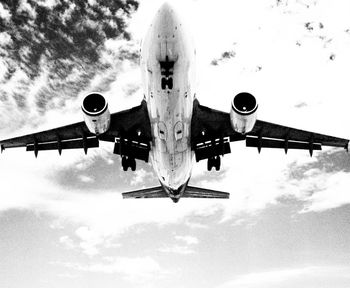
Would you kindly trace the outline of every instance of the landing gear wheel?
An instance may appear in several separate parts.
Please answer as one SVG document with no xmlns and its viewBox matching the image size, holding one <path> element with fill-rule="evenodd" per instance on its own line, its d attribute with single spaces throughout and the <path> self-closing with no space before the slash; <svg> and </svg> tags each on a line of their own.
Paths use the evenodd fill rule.
<svg viewBox="0 0 350 288">
<path fill-rule="evenodd" d="M 168 78 L 167 84 L 169 89 L 173 89 L 173 78 L 169 77 L 171 78 Z"/>
<path fill-rule="evenodd" d="M 215 167 L 216 171 L 219 171 L 221 166 L 221 157 L 219 156 L 218 155 L 215 159 Z"/>
<path fill-rule="evenodd" d="M 214 165 L 213 164 L 214 160 L 213 162 L 214 158 L 208 158 L 207 163 L 207 170 L 210 171 L 212 170 L 210 169 L 212 169 Z"/>
<path fill-rule="evenodd" d="M 135 171 L 136 169 L 136 160 L 133 158 L 129 158 L 130 163 L 129 164 L 131 168 L 132 171 Z"/>
<path fill-rule="evenodd" d="M 121 163 L 122 162 L 123 171 L 127 171 L 128 169 L 128 165 L 129 167 L 128 163 L 128 159 L 124 156 L 123 155 L 122 159 Z"/>
<path fill-rule="evenodd" d="M 161 80 L 161 86 L 162 90 L 165 90 L 167 85 L 167 79 L 163 77 Z"/>
</svg>

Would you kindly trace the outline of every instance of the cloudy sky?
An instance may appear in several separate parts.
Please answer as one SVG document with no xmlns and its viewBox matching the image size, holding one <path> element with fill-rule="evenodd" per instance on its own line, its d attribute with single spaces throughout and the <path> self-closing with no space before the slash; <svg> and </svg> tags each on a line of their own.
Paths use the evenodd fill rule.
<svg viewBox="0 0 350 288">
<path fill-rule="evenodd" d="M 221 172 L 207 172 L 205 160 L 194 166 L 191 184 L 231 192 L 230 200 L 200 200 L 182 199 L 177 205 L 168 199 L 121 200 L 121 192 L 156 185 L 157 180 L 151 166 L 140 162 L 135 173 L 122 171 L 119 157 L 113 154 L 113 145 L 102 143 L 100 149 L 90 149 L 86 157 L 82 151 L 64 151 L 60 158 L 57 151 L 39 153 L 38 158 L 23 149 L 6 150 L 0 157 L 0 287 L 58 287 L 167 287 L 174 288 L 201 287 L 207 288 L 322 287 L 350 287 L 350 156 L 341 149 L 325 149 L 310 159 L 307 151 L 290 151 L 286 157 L 283 151 L 263 150 L 260 155 L 254 148 L 245 148 L 243 143 L 231 144 L 232 153 L 223 157 Z M 350 137 L 348 122 L 350 59 L 350 2 L 346 0 L 236 0 L 185 0 L 174 3 L 194 37 L 197 49 L 198 82 L 197 96 L 201 103 L 228 112 L 233 95 L 241 91 L 253 92 L 259 102 L 258 119 L 346 138 Z M 88 0 L 83 6 L 72 0 L 10 1 L 0 0 L 0 139 L 63 125 L 82 120 L 80 105 L 83 95 L 91 91 L 105 92 L 112 113 L 138 104 L 142 98 L 138 57 L 140 41 L 148 25 L 162 1 L 119 1 Z"/>
</svg>

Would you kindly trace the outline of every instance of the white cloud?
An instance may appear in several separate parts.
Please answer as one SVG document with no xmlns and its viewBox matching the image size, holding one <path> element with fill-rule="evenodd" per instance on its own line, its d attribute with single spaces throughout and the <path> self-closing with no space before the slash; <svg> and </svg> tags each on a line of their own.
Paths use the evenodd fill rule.
<svg viewBox="0 0 350 288">
<path fill-rule="evenodd" d="M 24 11 L 28 13 L 31 17 L 31 18 L 35 19 L 37 15 L 37 13 L 32 5 L 27 2 L 27 0 L 20 0 L 19 6 L 18 7 L 17 12 L 21 12 Z"/>
<path fill-rule="evenodd" d="M 55 7 L 58 3 L 58 1 L 56 0 L 39 0 L 41 1 L 37 1 L 38 5 L 43 6 L 47 8 L 50 8 L 51 9 Z"/>
<path fill-rule="evenodd" d="M 130 185 L 135 186 L 143 183 L 147 177 L 154 177 L 154 173 L 150 172 L 148 172 L 145 170 L 141 168 L 142 169 L 137 169 L 133 175 L 133 177 L 130 181 Z"/>
<path fill-rule="evenodd" d="M 83 226 L 79 228 L 78 228 L 75 233 L 78 238 L 80 239 L 80 242 L 79 247 L 84 251 L 82 252 L 89 256 L 94 256 L 100 253 L 99 252 L 98 248 L 96 247 L 102 244 L 103 244 L 104 240 L 102 236 L 94 231 L 88 228 L 88 227 Z"/>
<path fill-rule="evenodd" d="M 57 262 L 52 264 L 60 265 L 70 269 L 86 272 L 109 274 L 118 274 L 122 276 L 127 280 L 131 282 L 137 283 L 141 283 L 145 282 L 152 281 L 156 278 L 157 279 L 164 276 L 165 274 L 170 273 L 161 268 L 161 267 L 157 261 L 150 257 L 137 257 L 133 258 L 123 257 L 119 257 L 113 258 L 109 257 L 109 258 L 102 262 L 97 262 L 90 264 L 69 263 L 65 263 Z"/>
<path fill-rule="evenodd" d="M 194 254 L 195 252 L 193 249 L 187 246 L 179 245 L 166 245 L 168 246 L 164 246 L 158 249 L 159 252 L 166 253 L 176 254 L 185 255 Z"/>
<path fill-rule="evenodd" d="M 194 237 L 195 236 L 185 235 L 187 236 L 176 235 L 175 238 L 176 240 L 181 241 L 188 245 L 194 245 L 199 243 L 199 242 L 198 238 Z"/>
<path fill-rule="evenodd" d="M 346 266 L 308 266 L 300 268 L 296 268 L 268 271 L 264 272 L 252 273 L 237 276 L 232 280 L 227 282 L 219 286 L 219 288 L 253 288 L 257 287 L 261 288 L 270 287 L 270 288 L 277 287 L 289 288 L 296 287 L 314 288 L 319 287 L 332 287 L 343 288 L 348 287 L 350 280 L 350 267 Z"/>
<path fill-rule="evenodd" d="M 80 181 L 84 182 L 85 183 L 91 183 L 95 182 L 94 178 L 91 177 L 86 175 L 79 175 L 78 177 Z"/>
<path fill-rule="evenodd" d="M 65 236 L 61 236 L 59 239 L 59 241 L 63 246 L 64 244 L 64 247 L 68 249 L 72 249 L 76 247 L 73 240 L 68 236 L 66 234 Z"/>
<path fill-rule="evenodd" d="M 6 8 L 4 7 L 2 3 L 0 3 L 0 18 L 5 19 L 6 21 L 10 20 L 11 16 L 11 12 Z"/>
<path fill-rule="evenodd" d="M 167 244 L 157 250 L 160 252 L 165 253 L 169 253 L 186 255 L 195 253 L 194 246 L 198 244 L 199 242 L 198 238 L 188 235 L 184 236 L 180 235 L 175 235 L 174 239 L 179 242 L 181 242 L 181 244 L 172 244 L 174 245 Z"/>
</svg>

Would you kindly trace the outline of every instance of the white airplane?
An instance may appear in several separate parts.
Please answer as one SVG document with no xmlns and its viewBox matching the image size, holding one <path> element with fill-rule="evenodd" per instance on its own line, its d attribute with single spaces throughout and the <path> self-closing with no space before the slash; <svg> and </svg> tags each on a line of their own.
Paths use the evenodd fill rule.
<svg viewBox="0 0 350 288">
<path fill-rule="evenodd" d="M 314 150 L 321 150 L 321 146 L 328 146 L 349 148 L 349 140 L 305 131 L 257 120 L 257 102 L 254 96 L 248 93 L 240 93 L 233 98 L 230 113 L 222 112 L 200 105 L 196 97 L 195 76 L 195 49 L 191 44 L 179 16 L 168 3 L 164 3 L 157 13 L 142 44 L 140 65 L 141 64 L 144 98 L 139 106 L 123 111 L 110 114 L 107 102 L 101 93 L 95 92 L 88 94 L 82 102 L 84 121 L 66 126 L 5 140 L 0 141 L 1 150 L 16 147 L 26 147 L 26 151 L 34 151 L 36 158 L 39 150 L 58 150 L 59 154 L 65 149 L 83 148 L 86 155 L 88 148 L 99 147 L 99 141 L 114 142 L 114 153 L 121 155 L 121 163 L 124 171 L 136 169 L 136 159 L 151 163 L 159 179 L 161 186 L 124 193 L 123 198 L 158 198 L 169 197 L 176 203 L 181 197 L 204 198 L 229 198 L 229 193 L 188 186 L 194 160 L 199 161 L 207 159 L 207 168 L 220 170 L 221 156 L 230 152 L 230 141 L 245 141 L 247 147 L 257 147 L 259 152 L 264 148 L 281 148 L 287 153 L 288 149 L 302 149 L 309 150 L 311 157 Z"/>
</svg>

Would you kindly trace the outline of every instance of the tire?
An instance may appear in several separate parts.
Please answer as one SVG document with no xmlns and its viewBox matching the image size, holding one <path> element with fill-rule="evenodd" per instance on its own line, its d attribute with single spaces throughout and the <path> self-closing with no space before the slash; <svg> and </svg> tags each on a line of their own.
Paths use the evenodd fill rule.
<svg viewBox="0 0 350 288">
<path fill-rule="evenodd" d="M 210 171 L 211 171 L 211 170 L 213 166 L 213 158 L 208 158 L 207 163 L 207 170 Z"/>
<path fill-rule="evenodd" d="M 129 163 L 128 158 L 127 160 L 125 156 L 123 156 L 122 159 L 121 163 L 122 162 L 123 171 L 127 171 L 128 169 L 128 161 Z"/>
<path fill-rule="evenodd" d="M 136 171 L 136 161 L 133 157 L 131 160 L 130 158 L 130 163 L 131 169 L 132 171 Z"/>
<path fill-rule="evenodd" d="M 221 165 L 221 158 L 222 157 L 218 156 L 217 157 L 215 160 L 215 167 L 216 171 L 220 171 Z"/>
<path fill-rule="evenodd" d="M 167 81 L 166 78 L 163 77 L 161 80 L 161 86 L 162 90 L 165 90 L 167 85 Z"/>
<path fill-rule="evenodd" d="M 173 89 L 173 78 L 171 77 L 169 78 L 168 79 L 167 84 L 169 89 Z"/>
</svg>

